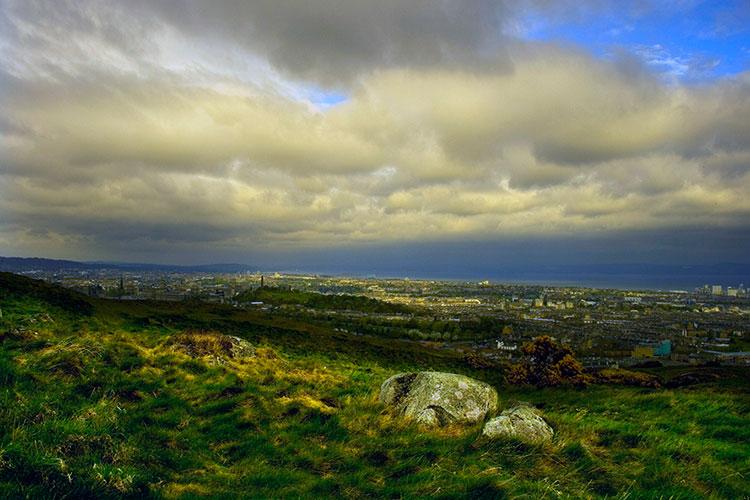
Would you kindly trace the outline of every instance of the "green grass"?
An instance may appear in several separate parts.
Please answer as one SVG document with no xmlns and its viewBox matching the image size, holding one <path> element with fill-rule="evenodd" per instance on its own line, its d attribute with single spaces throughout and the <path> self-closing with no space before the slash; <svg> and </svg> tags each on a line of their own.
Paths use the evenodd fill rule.
<svg viewBox="0 0 750 500">
<path fill-rule="evenodd" d="M 414 312 L 411 308 L 405 305 L 386 302 L 364 296 L 344 294 L 325 294 L 282 288 L 265 286 L 240 293 L 236 300 L 240 302 L 253 302 L 257 301 L 272 305 L 296 305 L 313 309 L 332 310 L 349 310 L 370 313 L 401 313 L 408 314 Z"/>
<path fill-rule="evenodd" d="M 746 372 L 723 370 L 723 382 L 672 390 L 614 386 L 536 390 L 502 385 L 497 371 L 471 369 L 459 358 L 421 348 L 416 344 L 345 336 L 306 324 L 214 306 L 93 301 L 90 316 L 46 299 L 44 295 L 0 294 L 3 333 L 24 325 L 23 332 L 3 335 L 0 347 L 0 497 L 54 498 L 181 497 L 318 497 L 559 498 L 744 498 L 750 491 L 750 401 Z M 426 430 L 392 415 L 376 401 L 381 381 L 400 370 L 428 368 L 460 371 L 497 385 L 501 409 L 523 400 L 539 406 L 555 430 L 555 439 L 546 445 L 532 446 L 514 441 L 483 441 L 479 425 Z M 211 357 L 191 358 L 169 341 L 186 328 L 208 328 L 247 338 L 257 346 L 256 357 L 214 363 Z"/>
</svg>

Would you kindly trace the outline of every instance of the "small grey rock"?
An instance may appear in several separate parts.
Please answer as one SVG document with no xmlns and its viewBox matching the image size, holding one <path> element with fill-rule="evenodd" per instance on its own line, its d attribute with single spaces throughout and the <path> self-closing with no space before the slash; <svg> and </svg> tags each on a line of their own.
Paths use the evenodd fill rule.
<svg viewBox="0 0 750 500">
<path fill-rule="evenodd" d="M 506 410 L 502 412 L 499 416 L 488 421 L 485 425 L 482 434 L 490 438 L 505 437 L 509 437 L 516 438 L 522 441 L 533 443 L 540 443 L 548 441 L 552 439 L 554 432 L 542 417 L 540 412 L 536 409 L 528 405 L 522 404 Z"/>
<path fill-rule="evenodd" d="M 233 336 L 228 336 L 232 344 L 231 351 L 231 357 L 236 358 L 251 357 L 255 356 L 255 347 L 249 342 L 239 337 Z"/>
</svg>

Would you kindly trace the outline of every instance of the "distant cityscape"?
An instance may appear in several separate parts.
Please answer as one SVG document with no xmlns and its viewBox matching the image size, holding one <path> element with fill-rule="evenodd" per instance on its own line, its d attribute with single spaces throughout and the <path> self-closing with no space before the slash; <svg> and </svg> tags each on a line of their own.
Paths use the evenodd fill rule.
<svg viewBox="0 0 750 500">
<path fill-rule="evenodd" d="M 750 366 L 750 292 L 744 285 L 708 284 L 686 291 L 643 291 L 498 283 L 490 280 L 473 281 L 379 278 L 336 277 L 312 274 L 244 272 L 173 272 L 161 270 L 125 270 L 102 267 L 93 268 L 26 270 L 19 273 L 59 284 L 89 296 L 116 300 L 201 301 L 257 310 L 270 315 L 296 315 L 352 335 L 370 335 L 409 339 L 436 348 L 477 354 L 489 360 L 515 360 L 523 343 L 538 335 L 551 335 L 574 350 L 588 367 L 627 366 L 657 362 L 666 366 L 715 362 Z M 358 311 L 312 309 L 292 304 L 275 305 L 257 301 L 242 301 L 243 292 L 263 286 L 318 293 L 360 295 L 413 308 L 413 313 L 365 313 Z"/>
</svg>

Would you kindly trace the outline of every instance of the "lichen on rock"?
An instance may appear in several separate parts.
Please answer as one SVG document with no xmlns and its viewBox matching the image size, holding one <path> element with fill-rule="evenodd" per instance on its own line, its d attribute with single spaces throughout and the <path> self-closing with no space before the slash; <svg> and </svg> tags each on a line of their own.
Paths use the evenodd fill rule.
<svg viewBox="0 0 750 500">
<path fill-rule="evenodd" d="M 541 443 L 551 440 L 554 434 L 553 430 L 542 417 L 540 412 L 535 408 L 525 404 L 520 404 L 504 411 L 498 416 L 488 421 L 485 425 L 482 434 L 489 438 L 508 437 L 531 443 Z"/>
<path fill-rule="evenodd" d="M 414 418 L 417 422 L 429 426 L 441 426 L 456 422 L 472 423 L 483 420 L 488 413 L 494 412 L 497 408 L 498 395 L 494 388 L 483 382 L 462 375 L 439 372 L 416 372 L 399 374 L 389 378 L 382 384 L 379 397 L 381 402 L 407 417 Z"/>
</svg>

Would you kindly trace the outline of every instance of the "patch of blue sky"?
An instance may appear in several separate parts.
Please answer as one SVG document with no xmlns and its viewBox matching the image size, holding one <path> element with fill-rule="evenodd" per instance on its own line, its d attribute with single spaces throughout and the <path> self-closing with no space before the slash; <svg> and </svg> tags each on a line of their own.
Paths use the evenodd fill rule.
<svg viewBox="0 0 750 500">
<path fill-rule="evenodd" d="M 647 10 L 635 11 L 623 3 L 590 15 L 571 16 L 562 20 L 547 20 L 539 14 L 531 12 L 522 24 L 523 28 L 519 34 L 526 39 L 571 43 L 583 47 L 597 57 L 608 58 L 619 50 L 625 50 L 639 57 L 646 65 L 667 78 L 685 82 L 700 82 L 736 74 L 750 70 L 750 3 L 746 0 L 728 0 L 724 1 L 683 1 L 659 2 Z"/>
<path fill-rule="evenodd" d="M 349 95 L 340 90 L 328 90 L 315 87 L 308 87 L 306 90 L 306 97 L 311 103 L 320 108 L 329 108 L 344 103 L 349 100 Z"/>
<path fill-rule="evenodd" d="M 350 99 L 350 95 L 344 91 L 339 89 L 326 89 L 309 82 L 291 81 L 278 76 L 274 81 L 276 89 L 283 95 L 288 98 L 292 99 L 301 103 L 305 103 L 319 110 L 325 110 L 344 103 Z"/>
</svg>

